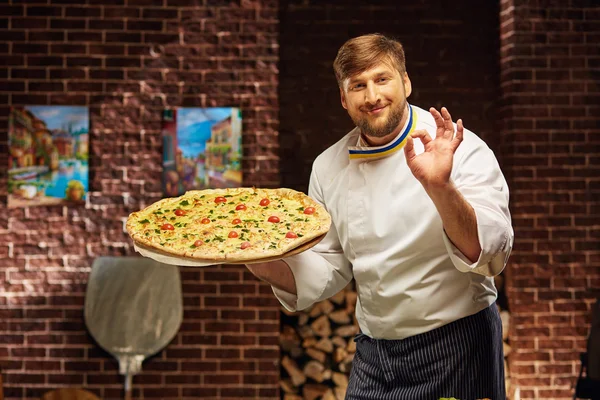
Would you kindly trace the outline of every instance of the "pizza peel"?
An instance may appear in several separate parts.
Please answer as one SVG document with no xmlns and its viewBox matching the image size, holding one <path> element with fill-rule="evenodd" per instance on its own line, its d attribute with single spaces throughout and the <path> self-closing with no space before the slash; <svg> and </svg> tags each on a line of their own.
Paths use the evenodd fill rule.
<svg viewBox="0 0 600 400">
<path fill-rule="evenodd" d="M 144 359 L 158 352 L 170 342 L 178 332 L 183 316 L 181 286 L 179 268 L 142 257 L 100 257 L 94 260 L 87 287 L 84 311 L 85 323 L 91 335 L 99 345 L 118 360 L 120 374 L 125 375 L 125 399 L 131 399 L 131 389 L 132 377 L 141 371 Z"/>
<path fill-rule="evenodd" d="M 135 241 L 133 241 L 135 250 L 143 256 L 165 264 L 190 267 L 200 267 L 223 264 L 254 264 L 261 263 L 283 259 L 287 257 L 301 253 L 313 247 L 317 244 L 327 235 L 323 234 L 281 255 L 243 261 L 211 260 L 206 260 L 188 257 L 178 256 L 149 247 Z"/>
</svg>

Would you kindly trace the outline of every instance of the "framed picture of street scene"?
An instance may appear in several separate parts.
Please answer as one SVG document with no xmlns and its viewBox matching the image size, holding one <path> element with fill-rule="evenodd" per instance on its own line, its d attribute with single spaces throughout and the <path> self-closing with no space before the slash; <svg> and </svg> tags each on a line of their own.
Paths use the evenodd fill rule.
<svg viewBox="0 0 600 400">
<path fill-rule="evenodd" d="M 8 208 L 30 206 L 84 203 L 88 192 L 89 172 L 88 160 L 89 126 L 89 111 L 87 107 L 73 106 L 27 106 L 12 108 L 9 116 L 9 135 Z"/>
<path fill-rule="evenodd" d="M 162 130 L 163 142 L 163 192 L 166 197 L 178 196 L 189 190 L 200 190 L 210 188 L 219 188 L 238 187 L 242 185 L 241 159 L 242 155 L 242 123 L 241 112 L 239 108 L 181 108 L 164 110 Z"/>
</svg>

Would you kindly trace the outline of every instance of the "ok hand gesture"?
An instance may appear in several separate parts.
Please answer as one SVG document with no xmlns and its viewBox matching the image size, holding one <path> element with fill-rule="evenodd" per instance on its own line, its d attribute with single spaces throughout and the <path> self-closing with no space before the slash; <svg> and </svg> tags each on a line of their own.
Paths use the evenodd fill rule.
<svg viewBox="0 0 600 400">
<path fill-rule="evenodd" d="M 437 126 L 435 139 L 432 139 L 426 130 L 417 130 L 408 136 L 407 143 L 404 149 L 408 166 L 415 177 L 419 180 L 426 190 L 432 188 L 445 187 L 449 182 L 452 169 L 454 153 L 462 141 L 464 128 L 461 118 L 457 122 L 456 136 L 453 123 L 450 114 L 446 108 L 442 107 L 441 114 L 433 107 L 429 110 L 435 121 Z M 413 138 L 418 138 L 424 144 L 424 152 L 419 155 L 415 153 Z"/>
</svg>

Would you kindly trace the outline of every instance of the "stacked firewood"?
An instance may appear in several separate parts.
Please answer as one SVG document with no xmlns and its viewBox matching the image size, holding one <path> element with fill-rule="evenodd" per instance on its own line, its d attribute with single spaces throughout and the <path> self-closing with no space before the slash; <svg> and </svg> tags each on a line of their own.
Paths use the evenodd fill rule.
<svg viewBox="0 0 600 400">
<path fill-rule="evenodd" d="M 350 370 L 356 347 L 354 337 L 358 332 L 358 325 L 354 314 L 357 296 L 353 280 L 346 288 L 330 299 L 317 303 L 307 310 L 291 313 L 283 308 L 282 323 L 282 330 L 280 338 L 282 371 L 280 384 L 283 400 L 343 400 L 345 396 Z M 499 306 L 502 319 L 507 393 L 512 395 L 508 367 L 506 360 L 511 351 L 508 341 L 509 317 L 508 311 Z M 502 277 L 495 279 L 500 291 L 503 287 Z"/>
<path fill-rule="evenodd" d="M 354 313 L 357 295 L 352 282 L 343 290 L 330 299 L 317 303 L 307 310 L 295 313 L 284 311 L 282 331 L 280 338 L 282 357 L 282 379 L 280 383 L 284 400 L 344 400 L 349 374 L 356 347 L 354 337 L 358 332 L 358 326 Z"/>
</svg>

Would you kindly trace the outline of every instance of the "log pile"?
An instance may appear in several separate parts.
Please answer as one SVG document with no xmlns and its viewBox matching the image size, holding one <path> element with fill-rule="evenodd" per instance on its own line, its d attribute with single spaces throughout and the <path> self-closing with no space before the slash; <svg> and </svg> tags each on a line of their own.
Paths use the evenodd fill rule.
<svg viewBox="0 0 600 400">
<path fill-rule="evenodd" d="M 358 326 L 354 313 L 357 295 L 352 281 L 346 288 L 331 298 L 316 304 L 304 311 L 291 313 L 282 308 L 282 329 L 280 341 L 282 359 L 281 364 L 282 369 L 280 385 L 283 400 L 344 400 L 349 374 L 356 347 L 354 337 L 358 332 Z M 513 399 L 514 388 L 510 386 L 510 376 L 507 359 L 511 352 L 508 338 L 510 315 L 504 307 L 504 301 L 499 301 L 499 307 L 502 320 L 505 364 L 506 390 L 509 399 Z M 504 291 L 503 277 L 496 277 L 496 285 L 500 293 Z"/>
<path fill-rule="evenodd" d="M 282 359 L 282 377 L 280 384 L 284 400 L 344 400 L 349 374 L 356 347 L 353 339 L 358 332 L 358 326 L 354 313 L 357 295 L 352 282 L 343 290 L 330 299 L 317 303 L 307 310 L 295 313 L 284 310 L 282 318 L 283 325 L 280 340 Z"/>
</svg>

